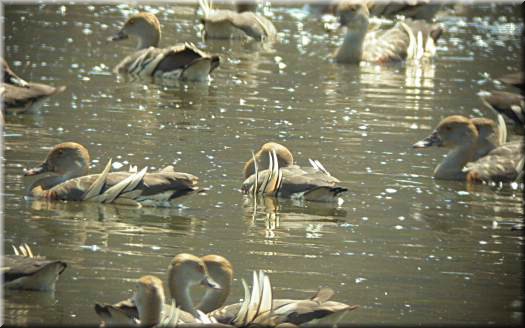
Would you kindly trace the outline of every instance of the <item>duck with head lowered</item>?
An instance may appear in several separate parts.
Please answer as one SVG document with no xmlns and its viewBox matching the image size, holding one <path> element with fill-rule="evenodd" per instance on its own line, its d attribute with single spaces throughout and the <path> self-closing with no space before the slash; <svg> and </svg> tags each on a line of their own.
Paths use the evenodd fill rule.
<svg viewBox="0 0 525 328">
<path fill-rule="evenodd" d="M 204 81 L 209 79 L 209 75 L 214 69 L 218 67 L 220 60 L 218 56 L 209 54 L 199 49 L 194 45 L 190 43 L 182 43 L 166 48 L 158 48 L 161 36 L 161 29 L 159 20 L 153 13 L 141 12 L 127 19 L 127 20 L 119 32 L 109 39 L 113 41 L 125 40 L 130 36 L 136 37 L 138 42 L 136 51 L 125 58 L 115 67 L 114 72 L 122 74 L 129 74 L 142 77 L 152 77 L 164 80 L 177 80 Z"/>
<path fill-rule="evenodd" d="M 176 198 L 197 191 L 198 177 L 187 173 L 176 172 L 172 165 L 155 172 L 147 173 L 147 167 L 139 172 L 109 172 L 111 167 L 111 159 L 107 164 L 103 172 L 99 174 L 88 174 L 90 159 L 88 151 L 84 146 L 74 142 L 66 142 L 54 146 L 40 165 L 25 172 L 25 176 L 32 176 L 47 173 L 54 174 L 32 182 L 26 195 L 30 197 L 52 200 L 81 201 L 91 201 L 103 203 L 113 203 L 140 206 L 170 206 L 170 202 Z"/>
<path fill-rule="evenodd" d="M 277 33 L 274 24 L 267 18 L 252 11 L 256 6 L 255 1 L 235 1 L 237 11 L 229 10 L 222 10 L 212 9 L 211 0 L 199 0 L 200 6 L 204 13 L 204 17 L 201 20 L 204 26 L 205 37 L 213 39 L 233 39 L 240 40 L 244 39 L 260 41 L 271 40 L 275 40 Z"/>
<path fill-rule="evenodd" d="M 314 160 L 310 160 L 311 167 L 302 167 L 295 165 L 292 153 L 283 145 L 273 142 L 268 142 L 262 146 L 260 150 L 251 159 L 247 161 L 244 167 L 244 181 L 242 185 L 242 191 L 246 194 L 258 194 L 303 200 L 326 202 L 330 202 L 339 201 L 339 195 L 349 189 L 337 185 L 341 182 L 329 173 L 319 161 Z"/>
</svg>

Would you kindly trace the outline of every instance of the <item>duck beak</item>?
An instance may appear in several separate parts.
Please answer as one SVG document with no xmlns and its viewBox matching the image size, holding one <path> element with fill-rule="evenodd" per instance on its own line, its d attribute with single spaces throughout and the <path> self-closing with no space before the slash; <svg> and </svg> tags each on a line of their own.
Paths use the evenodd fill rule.
<svg viewBox="0 0 525 328">
<path fill-rule="evenodd" d="M 32 176 L 47 172 L 49 171 L 49 168 L 46 161 L 40 165 L 31 169 L 25 171 L 24 176 Z"/>
<path fill-rule="evenodd" d="M 108 41 L 118 41 L 128 39 L 129 36 L 124 32 L 121 30 L 116 34 L 108 38 Z"/>
<path fill-rule="evenodd" d="M 206 276 L 201 282 L 201 286 L 202 284 L 203 286 L 215 289 L 222 289 L 222 287 L 210 277 Z"/>
<path fill-rule="evenodd" d="M 442 145 L 442 141 L 437 132 L 438 131 L 434 131 L 431 135 L 422 140 L 419 141 L 414 144 L 413 143 L 413 148 L 425 148 L 429 147 L 434 146 L 440 147 Z"/>
</svg>

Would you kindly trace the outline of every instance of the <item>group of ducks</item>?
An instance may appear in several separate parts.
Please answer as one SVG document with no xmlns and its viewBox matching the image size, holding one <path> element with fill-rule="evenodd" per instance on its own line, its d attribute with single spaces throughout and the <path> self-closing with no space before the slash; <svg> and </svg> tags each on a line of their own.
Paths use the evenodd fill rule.
<svg viewBox="0 0 525 328">
<path fill-rule="evenodd" d="M 225 258 L 218 255 L 207 255 L 200 258 L 191 254 L 181 253 L 174 257 L 168 266 L 167 277 L 171 300 L 167 305 L 162 280 L 152 275 L 146 275 L 139 278 L 131 298 L 112 304 L 96 303 L 94 308 L 101 321 L 101 326 L 114 325 L 136 325 L 149 327 L 162 326 L 172 327 L 187 324 L 212 324 L 225 327 L 294 327 L 307 323 L 322 321 L 334 324 L 338 322 L 350 311 L 355 310 L 358 306 L 329 300 L 335 295 L 331 288 L 322 288 L 314 295 L 307 299 L 274 299 L 270 279 L 263 271 L 254 272 L 251 291 L 245 280 L 241 279 L 244 290 L 244 297 L 242 302 L 224 305 L 229 295 L 233 279 L 233 265 Z M 51 261 L 39 256 L 34 256 L 29 246 L 25 244 L 17 248 L 13 247 L 16 255 L 5 256 L 3 269 L 4 287 L 31 290 L 53 290 L 59 276 L 68 265 L 62 261 Z M 191 289 L 198 285 L 206 287 L 206 292 L 196 307 L 191 296 Z M 19 272 L 14 272 L 13 267 L 25 268 Z"/>
<path fill-rule="evenodd" d="M 334 295 L 330 289 L 322 289 L 309 300 L 273 300 L 269 278 L 263 273 L 255 273 L 251 292 L 244 281 L 245 295 L 244 302 L 223 306 L 229 292 L 233 272 L 231 264 L 224 258 L 216 255 L 199 258 L 189 254 L 178 254 L 168 268 L 169 291 L 173 299 L 172 305 L 166 305 L 161 279 L 150 275 L 139 278 L 133 298 L 111 305 L 95 305 L 96 312 L 106 324 L 172 325 L 183 323 L 215 323 L 241 327 L 252 325 L 274 326 L 284 324 L 298 325 L 328 315 L 346 313 L 356 307 L 328 300 Z M 112 164 L 110 159 L 100 174 L 89 174 L 90 157 L 87 148 L 75 142 L 65 142 L 55 146 L 40 165 L 25 172 L 26 177 L 47 173 L 53 174 L 32 182 L 27 196 L 54 201 L 87 201 L 138 206 L 169 206 L 175 198 L 207 190 L 198 187 L 198 178 L 192 174 L 177 172 L 172 165 L 153 172 L 132 168 L 127 172 L 111 172 Z M 452 148 L 435 170 L 434 177 L 438 179 L 465 180 L 469 182 L 514 181 L 521 179 L 524 163 L 522 143 L 508 143 L 505 123 L 499 115 L 498 122 L 485 118 L 471 119 L 455 114 L 442 120 L 430 136 L 415 144 L 417 148 L 434 146 Z M 334 7 L 342 25 L 348 27 L 342 45 L 334 54 L 334 61 L 344 63 L 366 61 L 377 63 L 424 58 L 435 54 L 435 44 L 443 31 L 440 27 L 422 20 L 406 19 L 385 30 L 369 30 L 369 15 L 373 8 L 370 1 L 341 0 Z M 280 144 L 268 141 L 244 164 L 242 192 L 252 196 L 262 195 L 325 202 L 339 201 L 340 194 L 348 190 L 318 161 L 309 159 L 309 166 L 297 166 L 291 150 Z M 136 51 L 123 59 L 115 68 L 114 72 L 158 79 L 205 80 L 220 64 L 219 56 L 207 54 L 189 42 L 159 49 L 161 33 L 159 20 L 151 13 L 141 12 L 129 18 L 117 34 L 110 38 L 114 41 L 135 37 L 138 41 Z M 251 39 L 257 41 L 274 40 L 278 31 L 270 20 L 248 9 L 254 8 L 238 3 L 238 11 L 212 9 L 209 2 L 201 0 L 200 5 L 204 15 L 202 19 L 206 38 Z M 33 254 L 28 245 L 14 248 L 15 254 L 4 257 L 3 275 L 5 287 L 43 290 L 54 289 L 55 281 L 68 265 L 61 261 L 50 261 Z M 2 58 L 4 79 L 0 88 L 5 112 L 21 112 L 33 110 L 49 96 L 62 92 L 65 88 L 27 82 L 16 75 Z M 505 115 L 523 129 L 523 96 L 496 91 L 481 98 L 491 108 Z M 203 283 L 208 289 L 201 303 L 195 308 L 189 294 L 190 287 Z M 500 80 L 523 88 L 523 76 L 508 76 Z"/>
</svg>

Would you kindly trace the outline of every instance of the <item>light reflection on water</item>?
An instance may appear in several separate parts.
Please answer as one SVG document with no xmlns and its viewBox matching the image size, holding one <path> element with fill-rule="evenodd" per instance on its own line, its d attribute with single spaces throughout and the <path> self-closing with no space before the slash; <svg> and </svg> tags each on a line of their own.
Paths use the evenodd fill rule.
<svg viewBox="0 0 525 328">
<path fill-rule="evenodd" d="M 480 89 L 504 88 L 492 82 L 492 78 L 516 69 L 520 55 L 518 38 L 522 26 L 516 10 L 488 5 L 463 14 L 443 17 L 446 32 L 438 45 L 438 58 L 422 65 L 354 66 L 332 64 L 329 58 L 342 38 L 337 32 L 326 32 L 318 19 L 297 8 L 272 6 L 280 41 L 271 45 L 222 41 L 202 42 L 192 6 L 143 6 L 158 15 L 163 27 L 163 46 L 186 40 L 222 57 L 210 83 L 160 85 L 113 76 L 110 69 L 136 45 L 132 42 L 109 44 L 105 41 L 137 7 L 129 6 L 41 5 L 5 7 L 6 57 L 24 79 L 68 86 L 68 91 L 51 99 L 39 114 L 8 117 L 5 134 L 4 248 L 27 241 L 38 253 L 70 263 L 54 294 L 6 292 L 4 319 L 9 323 L 97 323 L 92 307 L 95 301 L 112 302 L 128 297 L 137 277 L 147 273 L 163 277 L 171 257 L 180 252 L 222 254 L 231 260 L 237 273 L 229 303 L 243 297 L 239 278 L 248 278 L 253 268 L 270 271 L 276 297 L 309 297 L 322 285 L 335 289 L 337 300 L 362 306 L 347 317 L 350 323 L 515 323 L 521 319 L 522 236 L 509 228 L 522 218 L 521 190 L 480 185 L 468 190 L 462 182 L 433 181 L 430 175 L 444 154 L 438 149 L 421 152 L 412 150 L 411 145 L 429 132 L 445 116 L 458 113 L 472 116 L 491 115 L 476 96 Z M 71 140 L 85 144 L 92 156 L 91 171 L 100 172 L 110 157 L 127 169 L 129 164 L 159 168 L 173 163 L 179 171 L 195 173 L 209 193 L 184 198 L 176 208 L 133 208 L 111 205 L 58 203 L 24 200 L 23 195 L 31 180 L 23 177 L 23 169 L 39 163 L 54 144 Z M 349 190 L 341 206 L 259 198 L 257 204 L 240 194 L 241 168 L 253 150 L 271 139 L 291 147 L 299 164 L 306 165 L 308 157 L 320 160 Z"/>
</svg>

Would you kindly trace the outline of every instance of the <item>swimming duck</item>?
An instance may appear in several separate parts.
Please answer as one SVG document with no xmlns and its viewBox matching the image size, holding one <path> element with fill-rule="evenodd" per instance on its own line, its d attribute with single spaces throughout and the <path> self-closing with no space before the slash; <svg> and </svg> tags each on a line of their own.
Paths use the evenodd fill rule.
<svg viewBox="0 0 525 328">
<path fill-rule="evenodd" d="M 49 200 L 84 201 L 92 201 L 104 203 L 113 203 L 140 206 L 171 206 L 169 201 L 197 190 L 198 178 L 192 174 L 176 172 L 172 166 L 168 166 L 157 172 L 146 173 L 147 167 L 137 173 L 123 172 L 117 172 L 109 173 L 111 166 L 111 159 L 101 174 L 88 174 L 90 158 L 88 151 L 84 146 L 74 142 L 66 142 L 54 146 L 42 164 L 25 172 L 25 176 L 32 176 L 48 172 L 56 175 L 42 178 L 32 183 L 28 191 L 27 196 Z"/>
<path fill-rule="evenodd" d="M 435 53 L 435 45 L 443 30 L 437 25 L 433 25 L 421 20 L 409 20 L 401 21 L 391 28 L 386 30 L 369 31 L 369 9 L 359 1 L 346 1 L 338 5 L 337 10 L 341 25 L 346 26 L 347 30 L 342 45 L 335 53 L 334 58 L 337 63 L 358 63 L 362 61 L 381 64 L 409 59 L 414 60 L 419 60 L 425 57 L 432 57 Z"/>
<path fill-rule="evenodd" d="M 214 255 L 208 255 L 198 258 L 190 254 L 178 254 L 172 261 L 168 269 L 168 278 L 171 296 L 173 296 L 177 306 L 185 305 L 179 313 L 179 320 L 183 323 L 197 323 L 208 320 L 203 314 L 216 309 L 222 306 L 230 291 L 233 274 L 233 270 L 230 262 L 222 256 Z M 128 324 L 136 322 L 140 318 L 138 306 L 135 298 L 130 298 L 112 305 L 110 304 L 95 304 L 95 311 L 103 321 L 108 324 Z M 194 309 L 189 290 L 197 284 L 203 285 L 208 288 L 199 305 Z M 162 311 L 164 318 L 172 312 L 172 304 L 165 304 Z M 205 276 L 201 272 L 203 263 Z"/>
<path fill-rule="evenodd" d="M 275 39 L 277 33 L 275 27 L 271 21 L 265 17 L 256 13 L 252 12 L 253 6 L 246 6 L 246 3 L 237 4 L 237 12 L 232 10 L 220 10 L 212 9 L 211 1 L 205 0 L 199 0 L 200 6 L 204 13 L 204 17 L 200 20 L 204 26 L 205 38 L 224 39 L 253 39 L 259 41 Z"/>
<path fill-rule="evenodd" d="M 244 279 L 242 279 L 245 294 L 243 302 L 227 305 L 208 314 L 211 317 L 215 319 L 220 323 L 241 327 L 254 326 L 272 327 L 289 324 L 294 325 L 299 325 L 307 323 L 314 323 L 319 320 L 330 321 L 335 324 L 348 312 L 357 308 L 357 305 L 349 305 L 342 303 L 328 300 L 335 294 L 330 288 L 321 288 L 313 297 L 304 300 L 282 299 L 273 299 L 273 293 L 269 277 L 262 270 L 257 274 L 254 270 L 253 275 L 252 289 L 251 293 Z"/>
<path fill-rule="evenodd" d="M 442 120 L 430 136 L 414 144 L 414 148 L 423 148 L 433 146 L 451 148 L 445 159 L 438 165 L 434 171 L 434 177 L 437 179 L 454 180 L 466 180 L 469 182 L 491 181 L 498 182 L 512 181 L 516 179 L 520 170 L 519 165 L 520 161 L 523 157 L 521 142 L 503 144 L 495 148 L 484 156 L 476 160 L 476 152 L 479 145 L 478 143 L 479 133 L 473 122 L 469 119 L 463 116 L 457 115 L 452 115 Z"/>
<path fill-rule="evenodd" d="M 525 98 L 521 95 L 516 93 L 501 91 L 493 91 L 488 94 L 480 95 L 481 100 L 487 107 L 491 109 L 497 114 L 502 114 L 513 122 L 521 133 L 523 134 L 525 126 Z"/>
<path fill-rule="evenodd" d="M 50 291 L 55 289 L 56 282 L 67 266 L 65 262 L 57 260 L 46 260 L 46 258 L 41 256 L 34 256 L 32 251 L 28 245 L 26 243 L 18 248 L 13 246 L 15 255 L 5 255 L 3 258 L 3 265 L 1 269 L 2 273 L 4 288 L 29 290 Z"/>
<path fill-rule="evenodd" d="M 339 187 L 337 185 L 340 181 L 329 173 L 319 161 L 310 160 L 312 167 L 301 167 L 293 164 L 293 157 L 290 151 L 284 146 L 274 142 L 270 142 L 263 145 L 259 151 L 244 165 L 244 175 L 245 179 L 242 185 L 242 191 L 247 194 L 254 194 L 273 195 L 285 198 L 292 198 L 328 202 L 338 200 L 338 195 L 348 190 L 347 188 Z"/>
<path fill-rule="evenodd" d="M 64 91 L 67 87 L 63 86 L 55 87 L 49 85 L 38 83 L 27 82 L 18 76 L 12 70 L 4 59 L 0 57 L 2 68 L 4 75 L 3 82 L 0 87 L 0 93 L 3 103 L 3 111 L 7 113 L 13 113 L 34 112 L 39 109 L 48 97 L 52 96 Z"/>
<path fill-rule="evenodd" d="M 160 22 L 154 14 L 145 12 L 141 12 L 129 18 L 119 32 L 111 38 L 112 42 L 126 39 L 130 36 L 134 36 L 138 38 L 137 50 L 133 53 L 125 58 L 115 67 L 114 72 L 122 74 L 129 74 L 144 77 L 152 77 L 170 80 L 175 80 L 179 79 L 183 80 L 198 81 L 207 80 L 211 72 L 218 67 L 220 61 L 219 57 L 215 55 L 211 55 L 200 50 L 194 45 L 190 43 L 179 44 L 166 48 L 158 48 L 161 35 L 161 31 Z"/>
</svg>

